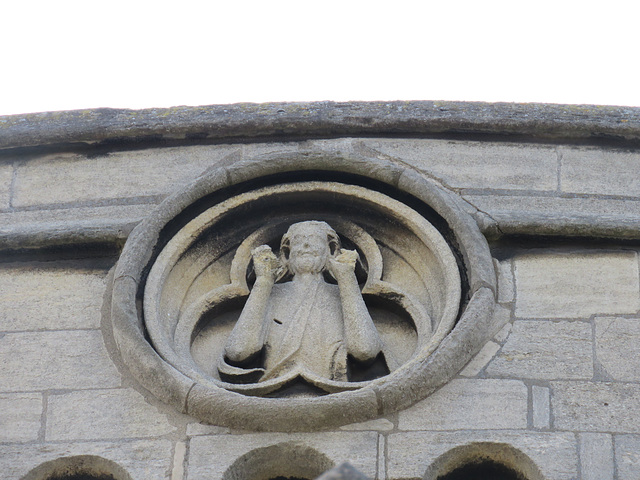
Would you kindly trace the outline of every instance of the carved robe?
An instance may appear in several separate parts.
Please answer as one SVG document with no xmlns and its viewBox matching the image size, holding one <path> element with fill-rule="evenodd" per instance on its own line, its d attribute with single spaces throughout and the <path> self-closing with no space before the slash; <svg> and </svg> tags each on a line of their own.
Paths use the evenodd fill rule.
<svg viewBox="0 0 640 480">
<path fill-rule="evenodd" d="M 274 285 L 266 313 L 265 324 L 265 373 L 262 380 L 280 377 L 297 370 L 301 373 L 306 372 L 319 377 L 332 380 L 343 381 L 347 380 L 347 352 L 345 346 L 342 307 L 338 286 L 322 282 L 316 282 L 306 285 L 295 282 Z"/>
</svg>

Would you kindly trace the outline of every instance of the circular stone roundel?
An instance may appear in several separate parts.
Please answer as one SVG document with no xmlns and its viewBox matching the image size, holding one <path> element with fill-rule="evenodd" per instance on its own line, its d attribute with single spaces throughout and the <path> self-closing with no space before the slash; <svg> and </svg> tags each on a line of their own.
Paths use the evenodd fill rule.
<svg viewBox="0 0 640 480">
<path fill-rule="evenodd" d="M 367 420 L 403 408 L 428 395 L 454 375 L 485 341 L 478 333 L 492 314 L 495 284 L 488 248 L 474 221 L 457 205 L 457 200 L 437 185 L 409 171 L 397 198 L 337 176 L 335 181 L 273 181 L 233 190 L 220 188 L 235 183 L 213 171 L 167 201 L 131 234 L 115 270 L 112 304 L 113 334 L 125 364 L 146 388 L 163 400 L 204 421 L 239 428 L 265 430 L 308 430 Z M 455 249 L 429 220 L 413 208 L 417 201 L 403 202 L 398 198 L 412 198 L 428 204 L 453 233 L 446 232 Z"/>
</svg>

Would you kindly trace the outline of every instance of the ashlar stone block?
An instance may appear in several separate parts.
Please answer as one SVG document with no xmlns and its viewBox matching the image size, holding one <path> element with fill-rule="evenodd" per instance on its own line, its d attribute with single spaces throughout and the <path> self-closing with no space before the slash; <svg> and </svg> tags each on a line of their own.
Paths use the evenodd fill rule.
<svg viewBox="0 0 640 480">
<path fill-rule="evenodd" d="M 602 366 L 613 380 L 630 381 L 640 381 L 640 318 L 598 317 L 595 321 L 595 335 L 596 357 Z"/>
<path fill-rule="evenodd" d="M 532 400 L 533 416 L 532 414 L 533 427 L 537 429 L 548 429 L 550 426 L 550 388 L 534 385 L 532 388 Z"/>
<path fill-rule="evenodd" d="M 435 393 L 412 407 L 399 413 L 399 430 L 447 430 L 470 429 L 523 429 L 527 427 L 527 388 L 523 382 L 515 380 L 475 379 L 458 379 L 452 381 Z"/>
<path fill-rule="evenodd" d="M 43 402 L 42 395 L 38 393 L 17 393 L 15 394 L 0 394 L 0 442 L 24 442 L 33 441 L 37 439 L 40 427 L 43 408 Z"/>
<path fill-rule="evenodd" d="M 105 271 L 89 271 L 50 267 L 36 268 L 12 267 L 0 267 L 0 331 L 58 330 L 67 329 L 94 329 L 100 327 L 101 309 L 105 287 Z"/>
<path fill-rule="evenodd" d="M 168 440 L 134 440 L 132 441 L 104 442 L 85 442 L 26 444 L 12 444 L 0 445 L 0 468 L 3 480 L 15 480 L 22 479 L 28 472 L 46 462 L 78 455 L 89 455 L 98 456 L 117 464 L 130 474 L 133 480 L 166 480 L 167 474 L 171 470 L 173 443 Z"/>
<path fill-rule="evenodd" d="M 49 396 L 47 414 L 47 423 L 45 437 L 47 441 L 74 440 L 86 440 L 152 437 L 160 436 L 174 432 L 175 428 L 168 421 L 166 415 L 158 412 L 157 408 L 147 403 L 142 395 L 133 389 L 109 389 L 105 390 L 89 390 Z"/>
<path fill-rule="evenodd" d="M 584 433 L 579 435 L 580 445 L 580 459 L 582 476 L 582 480 L 614 480 L 614 466 L 613 443 L 612 436 L 608 434 L 590 433 Z"/>
<path fill-rule="evenodd" d="M 120 375 L 108 355 L 103 342 L 102 333 L 97 330 L 66 330 L 59 331 L 8 333 L 0 337 L 0 389 L 6 392 L 32 391 L 54 389 L 76 389 L 116 387 L 121 383 Z"/>
<path fill-rule="evenodd" d="M 520 320 L 514 322 L 511 333 L 502 349 L 487 368 L 487 374 L 492 377 L 526 378 L 535 379 L 589 379 L 593 377 L 592 329 L 590 324 L 585 322 Z"/>
<path fill-rule="evenodd" d="M 468 377 L 474 377 L 479 374 L 482 369 L 491 361 L 500 348 L 500 345 L 490 340 L 471 361 L 467 365 L 460 373 L 461 376 Z"/>
<path fill-rule="evenodd" d="M 231 153 L 240 151 L 239 147 L 218 145 L 152 149 L 135 151 L 115 152 L 101 157 L 93 158 L 73 154 L 46 156 L 23 164 L 17 169 L 13 207 L 21 207 L 52 204 L 63 204 L 105 199 L 116 199 L 165 195 L 199 176 L 207 168 L 219 162 Z"/>
<path fill-rule="evenodd" d="M 281 449 L 273 447 L 270 458 L 276 457 L 273 462 L 282 462 L 285 469 L 288 464 L 294 463 L 300 467 L 313 469 L 315 460 L 303 453 L 314 451 L 322 458 L 326 458 L 337 465 L 346 461 L 370 478 L 376 478 L 378 434 L 374 432 L 325 432 L 321 433 L 295 434 L 272 433 L 264 434 L 195 436 L 190 441 L 188 468 L 188 480 L 202 480 L 221 479 L 226 471 L 240 459 L 244 457 L 240 462 L 250 463 L 260 456 L 263 449 L 278 445 L 284 445 Z M 278 474 L 278 465 L 265 466 L 273 476 L 285 475 L 285 470 Z"/>
<path fill-rule="evenodd" d="M 637 420 L 637 413 L 640 409 L 640 385 L 636 384 L 610 383 L 606 382 L 551 382 L 552 396 L 551 400 L 554 417 L 554 425 L 555 429 L 593 432 L 640 433 L 640 424 Z"/>
<path fill-rule="evenodd" d="M 505 303 L 511 302 L 514 300 L 515 292 L 514 278 L 512 270 L 512 263 L 510 260 L 500 261 L 494 260 L 494 262 L 498 279 L 498 302 Z"/>
<path fill-rule="evenodd" d="M 637 480 L 640 476 L 640 435 L 617 435 L 614 437 L 615 449 L 615 461 L 617 468 L 617 480 Z"/>
<path fill-rule="evenodd" d="M 583 147 L 564 147 L 560 149 L 562 156 L 561 183 L 562 190 L 566 192 L 625 196 L 636 197 L 640 196 L 640 176 L 631 172 L 637 172 L 640 166 L 640 154 L 636 152 L 617 151 L 610 149 Z"/>
<path fill-rule="evenodd" d="M 521 318 L 584 318 L 594 314 L 634 314 L 640 309 L 640 291 L 637 254 L 629 251 L 611 252 L 588 251 L 557 254 L 529 254 L 515 258 L 515 273 L 517 293 L 515 315 Z"/>
<path fill-rule="evenodd" d="M 507 444 L 523 452 L 534 462 L 546 478 L 556 480 L 576 480 L 578 473 L 577 443 L 573 433 L 558 433 L 511 431 L 498 431 L 421 432 L 408 432 L 389 435 L 387 442 L 388 455 L 387 462 L 388 478 L 399 480 L 406 479 L 418 479 L 423 477 L 427 468 L 439 457 L 454 448 L 478 442 L 486 442 Z"/>
<path fill-rule="evenodd" d="M 10 164 L 0 164 L 0 209 L 4 209 L 9 208 L 10 204 L 11 185 L 13 176 L 13 166 Z"/>
<path fill-rule="evenodd" d="M 500 143 L 453 141 L 422 139 L 415 140 L 378 139 L 364 140 L 364 144 L 387 155 L 401 159 L 441 180 L 451 187 L 461 188 L 531 190 L 555 190 L 557 186 L 557 156 L 553 147 L 524 145 L 509 145 Z"/>
</svg>

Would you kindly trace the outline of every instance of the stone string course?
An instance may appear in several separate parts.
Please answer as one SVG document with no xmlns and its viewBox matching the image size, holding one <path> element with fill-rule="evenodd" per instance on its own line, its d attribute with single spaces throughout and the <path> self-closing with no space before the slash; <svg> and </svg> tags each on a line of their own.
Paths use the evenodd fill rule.
<svg viewBox="0 0 640 480">
<path fill-rule="evenodd" d="M 25 308 L 18 321 L 11 309 L 1 309 L 0 357 L 2 361 L 0 388 L 0 454 L 6 479 L 18 479 L 30 469 L 61 454 L 94 453 L 114 460 L 139 479 L 180 479 L 219 478 L 236 459 L 255 448 L 285 443 L 308 445 L 338 463 L 347 460 L 368 476 L 382 479 L 419 478 L 434 459 L 451 448 L 474 441 L 506 442 L 525 452 L 550 479 L 632 479 L 640 477 L 640 460 L 635 450 L 640 443 L 637 415 L 640 410 L 640 354 L 640 282 L 638 248 L 605 251 L 566 248 L 550 252 L 515 251 L 512 257 L 501 261 L 499 284 L 510 290 L 501 297 L 510 321 L 456 379 L 425 400 L 393 416 L 361 424 L 345 426 L 333 432 L 287 434 L 251 433 L 204 425 L 157 402 L 132 382 L 107 351 L 111 347 L 100 331 L 100 307 L 94 300 L 103 297 L 108 269 L 97 269 L 88 261 L 0 265 L 0 278 L 9 278 L 20 288 L 0 289 L 0 303 L 19 302 L 23 291 L 43 291 L 49 300 Z M 551 303 L 540 291 L 543 279 L 554 284 L 554 299 Z M 627 286 L 617 297 L 610 290 L 612 283 Z M 559 314 L 554 305 L 563 300 L 568 307 Z M 73 312 L 74 305 L 82 305 L 82 315 Z M 76 318 L 71 324 L 67 312 Z"/>
<path fill-rule="evenodd" d="M 321 140 L 302 140 L 279 143 L 203 145 L 122 151 L 114 150 L 97 154 L 76 152 L 35 154 L 26 158 L 18 153 L 7 153 L 0 161 L 0 248 L 9 249 L 106 241 L 122 243 L 136 223 L 149 214 L 162 199 L 215 165 L 230 165 L 234 162 L 270 153 L 330 152 L 382 158 L 409 166 L 439 181 L 467 201 L 485 234 L 494 237 L 511 234 L 587 236 L 640 239 L 640 176 L 626 173 L 636 171 L 640 155 L 635 151 L 604 147 L 459 140 L 346 138 L 337 141 Z"/>
</svg>

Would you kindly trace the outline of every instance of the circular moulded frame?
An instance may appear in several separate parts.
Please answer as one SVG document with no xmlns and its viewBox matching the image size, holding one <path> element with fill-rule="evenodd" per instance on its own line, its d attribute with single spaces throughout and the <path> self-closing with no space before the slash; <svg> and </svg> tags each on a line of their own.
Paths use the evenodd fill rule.
<svg viewBox="0 0 640 480">
<path fill-rule="evenodd" d="M 227 166 L 215 166 L 182 190 L 169 197 L 130 234 L 115 269 L 111 303 L 111 320 L 114 338 L 124 363 L 139 382 L 159 399 L 204 422 L 236 428 L 266 431 L 310 431 L 373 419 L 408 407 L 427 396 L 451 379 L 487 341 L 495 305 L 496 277 L 488 245 L 477 224 L 465 209 L 460 199 L 417 171 L 385 160 L 352 155 L 336 155 L 314 151 L 290 154 L 273 154 L 243 160 Z M 180 372 L 160 357 L 147 340 L 139 307 L 139 288 L 159 248 L 168 225 L 184 211 L 206 197 L 220 190 L 257 179 L 273 179 L 272 184 L 279 184 L 277 175 L 303 171 L 328 172 L 339 178 L 342 173 L 385 184 L 402 194 L 414 197 L 430 207 L 446 221 L 453 233 L 461 253 L 469 285 L 469 299 L 454 328 L 443 340 L 434 352 L 379 382 L 358 389 L 312 398 L 266 398 L 247 396 L 217 387 L 201 385 Z"/>
<path fill-rule="evenodd" d="M 415 356 L 397 369 L 410 368 L 413 363 L 433 352 L 454 326 L 459 311 L 461 292 L 461 281 L 456 261 L 450 247 L 440 232 L 422 216 L 406 205 L 377 191 L 350 184 L 311 181 L 281 184 L 252 190 L 216 204 L 193 219 L 172 237 L 156 258 L 145 283 L 144 304 L 145 325 L 152 343 L 163 358 L 179 370 L 203 386 L 211 385 L 242 393 L 261 392 L 270 393 L 292 379 L 286 377 L 256 384 L 234 385 L 209 377 L 194 364 L 189 350 L 192 333 L 199 319 L 215 297 L 218 301 L 247 295 L 249 291 L 245 276 L 250 257 L 251 246 L 243 242 L 238 249 L 245 261 L 236 263 L 237 255 L 231 266 L 231 282 L 210 292 L 194 302 L 178 322 L 173 340 L 166 335 L 162 326 L 164 315 L 160 313 L 160 297 L 170 271 L 184 254 L 200 239 L 203 232 L 215 227 L 217 221 L 240 207 L 250 207 L 255 202 L 263 200 L 279 203 L 283 195 L 319 194 L 366 205 L 388 218 L 393 217 L 420 240 L 433 254 L 442 272 L 440 282 L 447 301 L 441 308 L 436 329 L 431 333 L 431 319 L 419 302 L 410 300 L 411 296 L 382 281 L 382 258 L 374 239 L 361 229 L 360 235 L 368 240 L 370 257 L 365 255 L 374 266 L 361 293 L 372 295 L 382 295 L 392 293 L 394 297 L 405 298 L 407 312 L 415 323 L 419 339 L 424 335 L 430 335 L 428 339 L 419 340 Z M 367 385 L 383 385 L 390 379 L 384 377 L 366 382 L 343 382 L 327 381 L 322 384 L 337 391 L 357 389 Z M 345 228 L 359 229 L 358 225 L 351 224 Z M 396 370 L 389 375 L 398 375 Z M 181 323 L 186 318 L 186 326 Z M 257 230 L 250 238 L 261 231 Z M 254 243 L 253 248 L 261 243 Z"/>
</svg>

